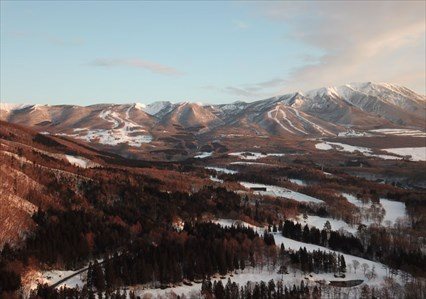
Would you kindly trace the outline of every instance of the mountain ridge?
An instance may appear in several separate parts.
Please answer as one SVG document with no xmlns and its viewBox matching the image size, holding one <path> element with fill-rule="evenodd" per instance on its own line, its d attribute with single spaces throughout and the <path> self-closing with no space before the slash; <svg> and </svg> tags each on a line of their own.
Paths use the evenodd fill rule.
<svg viewBox="0 0 426 299">
<path fill-rule="evenodd" d="M 383 128 L 392 128 L 419 129 L 425 132 L 426 110 L 426 97 L 418 94 L 406 88 L 390 84 L 365 82 L 347 84 L 337 87 L 325 87 L 304 92 L 295 92 L 252 102 L 237 101 L 229 104 L 205 104 L 189 102 L 173 103 L 165 101 L 148 104 L 135 103 L 125 104 L 97 104 L 85 106 L 71 105 L 51 105 L 0 104 L 0 119 L 6 121 L 32 127 L 45 134 L 56 134 L 108 146 L 119 146 L 126 145 L 133 148 L 142 148 L 149 151 L 167 149 L 184 153 L 195 150 L 199 140 L 213 140 L 223 136 L 237 135 L 248 136 L 272 136 L 280 138 L 308 137 L 306 136 L 333 137 L 351 130 L 366 131 Z"/>
<path fill-rule="evenodd" d="M 16 103 L 2 102 L 0 104 L 0 109 L 8 111 L 22 109 L 31 106 L 72 106 L 83 107 L 117 105 L 135 105 L 136 108 L 143 110 L 148 109 L 149 106 L 154 105 L 158 106 L 161 104 L 165 105 L 168 104 L 177 105 L 185 103 L 191 103 L 206 107 L 207 106 L 228 106 L 240 104 L 248 104 L 273 99 L 282 98 L 291 95 L 307 95 L 312 94 L 315 92 L 325 91 L 325 93 L 329 93 L 333 91 L 341 89 L 343 87 L 353 88 L 353 86 L 371 85 L 380 86 L 388 86 L 390 90 L 393 88 L 404 89 L 413 94 L 416 98 L 420 97 L 420 101 L 426 102 L 426 95 L 422 95 L 415 92 L 406 87 L 388 83 L 380 82 L 382 83 L 374 82 L 354 82 L 338 86 L 326 86 L 305 91 L 298 90 L 293 92 L 290 92 L 280 95 L 263 99 L 251 101 L 236 100 L 232 102 L 215 104 L 198 102 L 184 101 L 175 102 L 164 100 L 147 103 L 134 102 L 122 103 L 109 103 L 109 102 L 85 105 L 65 104 L 59 104 L 55 105 L 43 104 Z M 154 109 L 153 115 L 159 111 Z"/>
</svg>

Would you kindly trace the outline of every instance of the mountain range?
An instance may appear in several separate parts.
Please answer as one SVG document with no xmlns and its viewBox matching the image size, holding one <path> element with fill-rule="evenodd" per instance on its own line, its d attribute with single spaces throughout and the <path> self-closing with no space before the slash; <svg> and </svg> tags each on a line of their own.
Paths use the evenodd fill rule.
<svg viewBox="0 0 426 299">
<path fill-rule="evenodd" d="M 0 104 L 0 119 L 6 121 L 32 127 L 46 134 L 53 134 L 71 137 L 106 146 L 126 146 L 136 148 L 147 146 L 160 148 L 171 143 L 176 147 L 176 139 L 185 139 L 184 148 L 194 149 L 198 147 L 196 140 L 201 138 L 213 139 L 219 136 L 239 135 L 244 136 L 273 136 L 283 138 L 290 138 L 310 136 L 330 137 L 349 130 L 359 130 L 363 131 L 382 128 L 413 128 L 425 131 L 426 111 L 426 96 L 418 94 L 407 88 L 390 84 L 366 82 L 368 83 L 353 83 L 335 87 L 326 87 L 305 92 L 296 92 L 248 103 L 239 101 L 229 104 L 210 105 L 190 102 L 173 103 L 165 101 L 146 105 L 138 103 L 126 104 L 99 104 L 87 106 L 67 105 L 38 105 Z"/>
</svg>

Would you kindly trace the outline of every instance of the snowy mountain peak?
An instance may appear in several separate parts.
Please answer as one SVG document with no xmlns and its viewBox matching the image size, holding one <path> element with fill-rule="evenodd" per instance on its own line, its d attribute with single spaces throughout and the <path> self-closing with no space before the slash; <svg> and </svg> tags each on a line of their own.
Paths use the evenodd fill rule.
<svg viewBox="0 0 426 299">
<path fill-rule="evenodd" d="M 148 114 L 155 116 L 156 115 L 165 109 L 170 110 L 173 105 L 171 102 L 165 101 L 158 101 L 160 102 L 155 102 L 150 104 L 144 105 L 146 106 L 141 109 L 144 111 Z"/>
<path fill-rule="evenodd" d="M 305 93 L 307 97 L 314 98 L 318 96 L 321 97 L 327 96 L 332 97 L 339 97 L 339 94 L 336 88 L 331 86 L 329 87 L 324 87 L 317 89 L 311 90 Z"/>
<path fill-rule="evenodd" d="M 26 108 L 33 105 L 28 104 L 24 104 L 6 103 L 0 102 L 0 110 L 6 111 L 8 112 L 21 109 Z"/>
<path fill-rule="evenodd" d="M 146 109 L 146 105 L 142 103 L 134 103 L 133 106 L 135 109 L 142 110 Z"/>
</svg>

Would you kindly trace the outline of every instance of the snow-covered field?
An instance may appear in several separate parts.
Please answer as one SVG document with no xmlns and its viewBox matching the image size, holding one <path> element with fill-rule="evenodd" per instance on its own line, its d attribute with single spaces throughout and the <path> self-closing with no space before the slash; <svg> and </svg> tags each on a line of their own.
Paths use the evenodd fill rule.
<svg viewBox="0 0 426 299">
<path fill-rule="evenodd" d="M 248 267 L 246 269 L 237 271 L 236 273 L 230 273 L 224 276 L 217 275 L 211 278 L 212 282 L 217 281 L 215 282 L 221 281 L 224 286 L 225 286 L 229 278 L 233 282 L 235 282 L 241 286 L 245 285 L 249 282 L 258 282 L 265 281 L 266 283 L 272 279 L 276 282 L 282 279 L 285 286 L 291 287 L 294 284 L 299 285 L 301 280 L 305 279 L 305 275 L 298 270 L 294 275 L 293 273 L 285 275 L 278 274 L 276 270 L 268 270 L 265 266 L 264 269 Z M 191 286 L 183 285 L 165 289 L 161 289 L 143 288 L 143 286 L 128 287 L 129 291 L 134 291 L 136 296 L 140 296 L 142 298 L 158 298 L 175 298 L 178 296 L 189 298 L 202 298 L 201 293 L 201 283 L 194 283 Z M 315 285 L 314 281 L 305 281 L 305 283 L 309 285 Z"/>
<path fill-rule="evenodd" d="M 426 137 L 426 132 L 420 131 L 420 130 L 400 129 L 377 129 L 375 130 L 370 130 L 370 132 L 377 133 L 379 133 L 387 135 L 405 136 L 420 137 Z"/>
<path fill-rule="evenodd" d="M 402 219 L 406 217 L 406 209 L 405 204 L 401 202 L 393 201 L 384 198 L 380 198 L 380 203 L 385 210 L 385 215 L 383 220 L 384 224 L 387 221 L 394 225 L 397 220 L 398 219 Z"/>
<path fill-rule="evenodd" d="M 267 166 L 273 166 L 273 165 L 265 163 L 259 162 L 248 162 L 242 161 L 238 161 L 236 162 L 232 162 L 229 164 L 234 165 L 250 165 Z"/>
<path fill-rule="evenodd" d="M 394 225 L 398 219 L 403 220 L 406 218 L 406 208 L 403 202 L 394 201 L 384 198 L 380 198 L 380 205 L 376 204 L 375 206 L 380 207 L 380 206 L 384 209 L 385 213 L 382 222 L 382 226 L 387 224 Z M 370 207 L 372 203 L 365 204 L 360 200 L 359 200 L 353 195 L 345 193 L 340 194 L 345 197 L 349 202 L 360 208 L 362 218 L 361 220 L 363 224 L 368 225 L 373 223 L 372 219 L 366 215 L 367 211 Z"/>
<path fill-rule="evenodd" d="M 107 145 L 116 145 L 126 143 L 130 146 L 139 147 L 145 143 L 150 143 L 153 139 L 142 126 L 139 125 L 129 119 L 129 112 L 133 107 L 132 105 L 126 112 L 126 116 L 124 120 L 117 112 L 109 110 L 102 110 L 98 117 L 112 124 L 111 129 L 94 129 L 90 130 L 86 128 L 74 128 L 74 134 L 60 133 L 56 135 L 68 136 L 84 140 L 90 142 L 98 142 Z"/>
<path fill-rule="evenodd" d="M 270 157 L 274 157 L 272 156 L 279 157 L 286 155 L 282 153 L 269 153 L 249 152 L 231 152 L 233 153 L 228 153 L 229 156 L 233 156 L 243 160 L 256 160 L 261 158 Z"/>
<path fill-rule="evenodd" d="M 31 271 L 23 277 L 23 286 L 24 298 L 28 297 L 30 291 L 36 289 L 38 284 L 46 284 L 51 285 L 56 283 L 66 277 L 67 277 L 79 271 L 72 271 L 52 270 L 43 272 L 39 271 Z M 71 278 L 65 282 L 57 286 L 56 288 L 65 287 L 73 288 L 77 286 L 81 289 L 84 285 L 86 281 L 86 271 Z"/>
<path fill-rule="evenodd" d="M 310 227 L 315 227 L 319 229 L 323 229 L 326 222 L 329 221 L 332 230 L 342 230 L 346 231 L 355 235 L 357 231 L 357 227 L 355 226 L 351 226 L 342 220 L 333 219 L 333 218 L 315 216 L 313 215 L 308 215 L 306 220 L 300 216 L 296 219 L 297 222 L 302 224 L 303 226 L 307 224 Z"/>
<path fill-rule="evenodd" d="M 342 143 L 324 141 L 319 143 L 315 144 L 315 148 L 321 150 L 335 150 L 343 152 L 353 153 L 358 152 L 366 156 L 370 157 L 374 157 L 387 160 L 401 160 L 402 158 L 397 156 L 380 154 L 374 154 L 370 148 L 364 147 L 354 146 Z"/>
<path fill-rule="evenodd" d="M 282 187 L 262 184 L 245 182 L 240 182 L 241 185 L 248 189 L 253 188 L 266 188 L 266 191 L 254 190 L 253 193 L 265 196 L 269 196 L 287 198 L 302 202 L 319 203 L 323 203 L 323 201 L 313 197 Z"/>
<path fill-rule="evenodd" d="M 100 165 L 87 159 L 83 157 L 78 156 L 66 155 L 65 156 L 68 162 L 76 166 L 83 168 L 89 168 L 98 166 Z"/>
<path fill-rule="evenodd" d="M 286 249 L 300 250 L 298 248 L 305 247 L 309 251 L 320 250 L 328 252 L 333 252 L 337 254 L 341 254 L 344 256 L 347 266 L 354 262 L 352 261 L 357 261 L 360 265 L 367 264 L 370 271 L 374 267 L 376 275 L 377 275 L 375 279 L 367 280 L 361 269 L 358 269 L 357 273 L 351 272 L 346 274 L 345 280 L 362 279 L 365 283 L 369 285 L 380 285 L 384 281 L 387 276 L 388 268 L 384 264 L 372 261 L 359 257 L 334 251 L 322 246 L 315 245 L 297 241 L 287 238 L 283 237 L 280 233 L 273 233 L 275 240 L 275 242 L 279 247 L 282 243 Z M 322 274 L 329 280 L 337 280 L 330 274 Z M 401 281 L 401 277 L 398 274 L 397 279 Z M 313 274 L 314 278 L 316 277 L 316 274 Z"/>
<path fill-rule="evenodd" d="M 352 130 L 348 130 L 348 131 L 338 133 L 338 137 L 368 137 L 372 136 L 372 134 L 365 132 L 361 132 Z"/>
<path fill-rule="evenodd" d="M 385 265 L 362 258 L 347 254 L 343 254 L 347 265 L 346 278 L 338 278 L 334 277 L 333 273 L 310 273 L 311 276 L 305 274 L 298 270 L 291 270 L 289 274 L 278 274 L 277 269 L 269 268 L 266 266 L 261 269 L 259 267 L 253 268 L 249 267 L 244 270 L 221 277 L 217 275 L 210 280 L 215 281 L 221 280 L 225 286 L 229 278 L 241 286 L 249 282 L 258 282 L 263 281 L 267 282 L 272 279 L 276 281 L 283 280 L 284 285 L 288 286 L 297 285 L 303 280 L 307 284 L 311 286 L 316 285 L 316 281 L 330 281 L 363 280 L 365 284 L 372 286 L 382 286 L 385 280 L 388 276 L 388 269 Z M 137 296 L 151 295 L 155 297 L 175 295 L 191 297 L 197 298 L 201 296 L 200 291 L 201 287 L 201 283 L 194 283 L 190 286 L 182 285 L 166 289 L 153 289 L 148 287 L 138 286 L 128 288 L 128 290 L 134 291 Z M 285 249 L 298 251 L 301 248 L 305 248 L 310 252 L 317 250 L 342 254 L 342 253 L 320 246 L 297 241 L 284 237 L 279 233 L 273 233 L 277 247 L 283 244 Z M 265 229 L 242 221 L 229 219 L 218 219 L 213 222 L 225 227 L 240 225 L 252 228 L 258 233 L 262 235 Z M 354 294 L 359 293 L 359 287 L 354 288 L 344 288 L 340 290 L 348 295 L 346 298 L 355 298 Z M 362 268 L 363 264 L 367 269 L 366 274 L 370 273 L 374 268 L 375 277 L 367 278 Z M 399 284 L 402 280 L 400 274 L 394 277 Z M 355 260 L 358 264 L 356 271 L 352 266 Z M 337 223 L 332 219 L 332 228 L 336 229 L 333 224 L 337 227 Z"/>
<path fill-rule="evenodd" d="M 200 153 L 196 153 L 198 154 L 193 157 L 195 158 L 201 159 L 206 158 L 212 156 L 213 152 L 198 152 Z"/>
<path fill-rule="evenodd" d="M 301 248 L 305 248 L 309 251 L 319 250 L 329 252 L 333 252 L 337 254 L 342 254 L 344 257 L 347 265 L 351 265 L 353 261 L 357 261 L 359 265 L 366 264 L 371 272 L 373 267 L 377 276 L 370 280 L 366 278 L 361 268 L 356 271 L 347 271 L 345 280 L 360 279 L 369 285 L 380 285 L 385 279 L 388 273 L 388 269 L 384 264 L 372 261 L 359 257 L 342 253 L 317 245 L 302 242 L 293 240 L 282 236 L 280 232 L 276 233 L 272 233 L 274 236 L 276 245 L 279 246 L 284 245 L 285 249 L 298 250 Z M 331 280 L 339 280 L 334 278 L 333 274 L 317 274 L 313 273 L 313 279 L 316 280 L 322 279 Z M 253 228 L 260 234 L 263 234 L 265 227 L 257 227 L 242 221 L 238 221 L 237 224 Z M 229 226 L 236 221 L 234 221 L 227 219 L 221 219 L 215 222 L 223 226 Z M 401 281 L 401 275 L 396 276 L 397 281 Z"/>
<path fill-rule="evenodd" d="M 327 142 L 322 142 L 320 143 L 315 144 L 315 148 L 321 150 L 330 150 L 334 148 Z"/>
<path fill-rule="evenodd" d="M 365 285 L 374 286 L 382 286 L 385 280 L 388 276 L 388 269 L 385 265 L 362 258 L 347 254 L 343 254 L 339 252 L 331 250 L 325 247 L 297 241 L 284 237 L 278 232 L 273 234 L 277 246 L 280 247 L 282 243 L 286 250 L 293 250 L 297 251 L 301 248 L 305 248 L 310 252 L 317 250 L 336 253 L 344 256 L 347 266 L 346 278 L 338 278 L 334 277 L 333 273 L 311 273 L 307 275 L 299 270 L 290 270 L 288 274 L 277 274 L 277 268 L 266 265 L 262 268 L 258 267 L 254 268 L 248 267 L 244 270 L 239 270 L 233 273 L 229 273 L 224 276 L 216 275 L 211 278 L 211 281 L 221 281 L 225 285 L 229 279 L 234 282 L 242 286 L 249 282 L 259 282 L 263 281 L 267 282 L 272 279 L 276 281 L 282 280 L 284 285 L 290 287 L 294 284 L 299 285 L 302 280 L 308 285 L 312 286 L 317 285 L 317 281 L 334 281 L 363 280 Z M 135 292 L 136 296 L 144 298 L 156 298 L 163 297 L 167 298 L 174 295 L 191 297 L 196 298 L 200 298 L 201 283 L 194 283 L 193 281 L 192 285 L 185 285 L 181 284 L 167 289 L 152 288 L 148 285 L 140 285 L 125 287 L 123 291 L 127 293 L 131 291 Z M 32 282 L 30 288 L 34 289 L 38 283 L 44 283 L 53 284 L 65 277 L 73 274 L 75 271 L 63 271 L 53 270 L 45 272 L 39 272 L 32 278 Z M 212 221 L 224 227 L 226 226 L 239 225 L 252 228 L 261 236 L 267 227 L 260 227 L 242 221 L 229 219 L 218 219 Z M 82 288 L 86 280 L 86 274 L 82 273 L 77 275 L 59 286 L 78 287 Z M 345 288 L 341 289 L 342 293 L 347 292 L 347 298 L 356 298 L 350 295 L 357 293 L 360 286 L 353 288 Z M 311 215 L 308 225 L 319 227 L 323 223 Z M 366 274 L 370 273 L 374 269 L 375 277 L 368 278 L 362 269 L 362 265 L 366 265 L 367 269 Z M 332 229 L 336 230 L 341 223 L 332 219 L 328 219 L 332 225 Z M 402 280 L 400 272 L 393 278 L 400 284 Z M 358 264 L 358 269 L 354 271 L 353 264 L 355 260 Z"/>
<path fill-rule="evenodd" d="M 220 179 L 219 179 L 215 176 L 209 176 L 209 179 L 214 182 L 220 183 L 224 183 L 224 181 Z"/>
<path fill-rule="evenodd" d="M 394 154 L 402 156 L 411 156 L 411 160 L 416 161 L 426 161 L 426 147 L 408 147 L 406 148 L 393 148 L 383 149 L 383 151 Z"/>
<path fill-rule="evenodd" d="M 300 186 L 307 186 L 307 183 L 303 180 L 298 179 L 294 179 L 290 178 L 289 181 Z"/>
<path fill-rule="evenodd" d="M 340 151 L 346 152 L 353 153 L 357 151 L 363 153 L 363 154 L 367 153 L 371 153 L 371 151 L 369 148 L 349 145 L 341 143 L 324 141 L 325 142 L 318 143 L 314 146 L 318 149 L 323 150 L 329 150 L 334 149 Z"/>
<path fill-rule="evenodd" d="M 363 208 L 365 205 L 362 201 L 357 199 L 357 197 L 351 194 L 346 193 L 342 193 L 341 195 L 346 198 L 348 202 L 352 203 L 354 205 L 359 208 Z"/>
<path fill-rule="evenodd" d="M 220 167 L 216 167 L 209 166 L 205 167 L 205 169 L 212 170 L 216 171 L 217 173 L 234 174 L 238 173 L 238 171 L 225 168 Z"/>
</svg>

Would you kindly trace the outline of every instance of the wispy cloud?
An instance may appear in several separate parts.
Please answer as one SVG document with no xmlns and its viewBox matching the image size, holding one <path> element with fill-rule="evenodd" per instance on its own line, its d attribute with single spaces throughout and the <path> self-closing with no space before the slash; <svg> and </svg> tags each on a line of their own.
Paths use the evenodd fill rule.
<svg viewBox="0 0 426 299">
<path fill-rule="evenodd" d="M 126 67 L 142 69 L 148 70 L 154 73 L 166 75 L 180 76 L 184 73 L 172 67 L 146 60 L 136 58 L 130 59 L 105 58 L 98 58 L 88 64 L 93 66 L 100 67 Z"/>
<path fill-rule="evenodd" d="M 247 22 L 240 20 L 233 20 L 233 22 L 232 22 L 235 28 L 240 29 L 245 29 L 249 28 L 249 26 Z"/>
<path fill-rule="evenodd" d="M 335 2 L 320 1 L 307 3 L 283 2 L 268 2 L 256 7 L 256 11 L 268 19 L 277 22 L 277 27 L 281 23 L 292 28 L 292 38 L 319 49 L 325 54 L 315 61 L 306 61 L 305 65 L 295 69 L 290 73 L 287 79 L 287 87 L 293 89 L 307 89 L 327 85 L 340 84 L 355 81 L 386 81 L 407 86 L 413 88 L 419 92 L 425 93 L 425 71 L 426 66 L 425 55 L 425 15 L 426 5 L 424 1 L 411 2 L 407 1 L 371 1 Z"/>
<path fill-rule="evenodd" d="M 285 82 L 282 78 L 275 78 L 270 80 L 256 83 L 249 84 L 245 84 L 234 86 L 218 87 L 210 85 L 203 87 L 205 89 L 218 91 L 224 93 L 235 96 L 247 100 L 255 100 L 260 98 L 264 98 L 276 95 L 276 90 L 280 87 L 284 86 Z"/>
<path fill-rule="evenodd" d="M 7 35 L 14 38 L 25 39 L 34 39 L 43 41 L 54 45 L 65 46 L 77 46 L 85 44 L 85 40 L 83 38 L 79 37 L 66 38 L 59 36 L 46 33 L 35 32 L 18 30 L 13 30 L 8 32 L 7 31 Z"/>
</svg>

